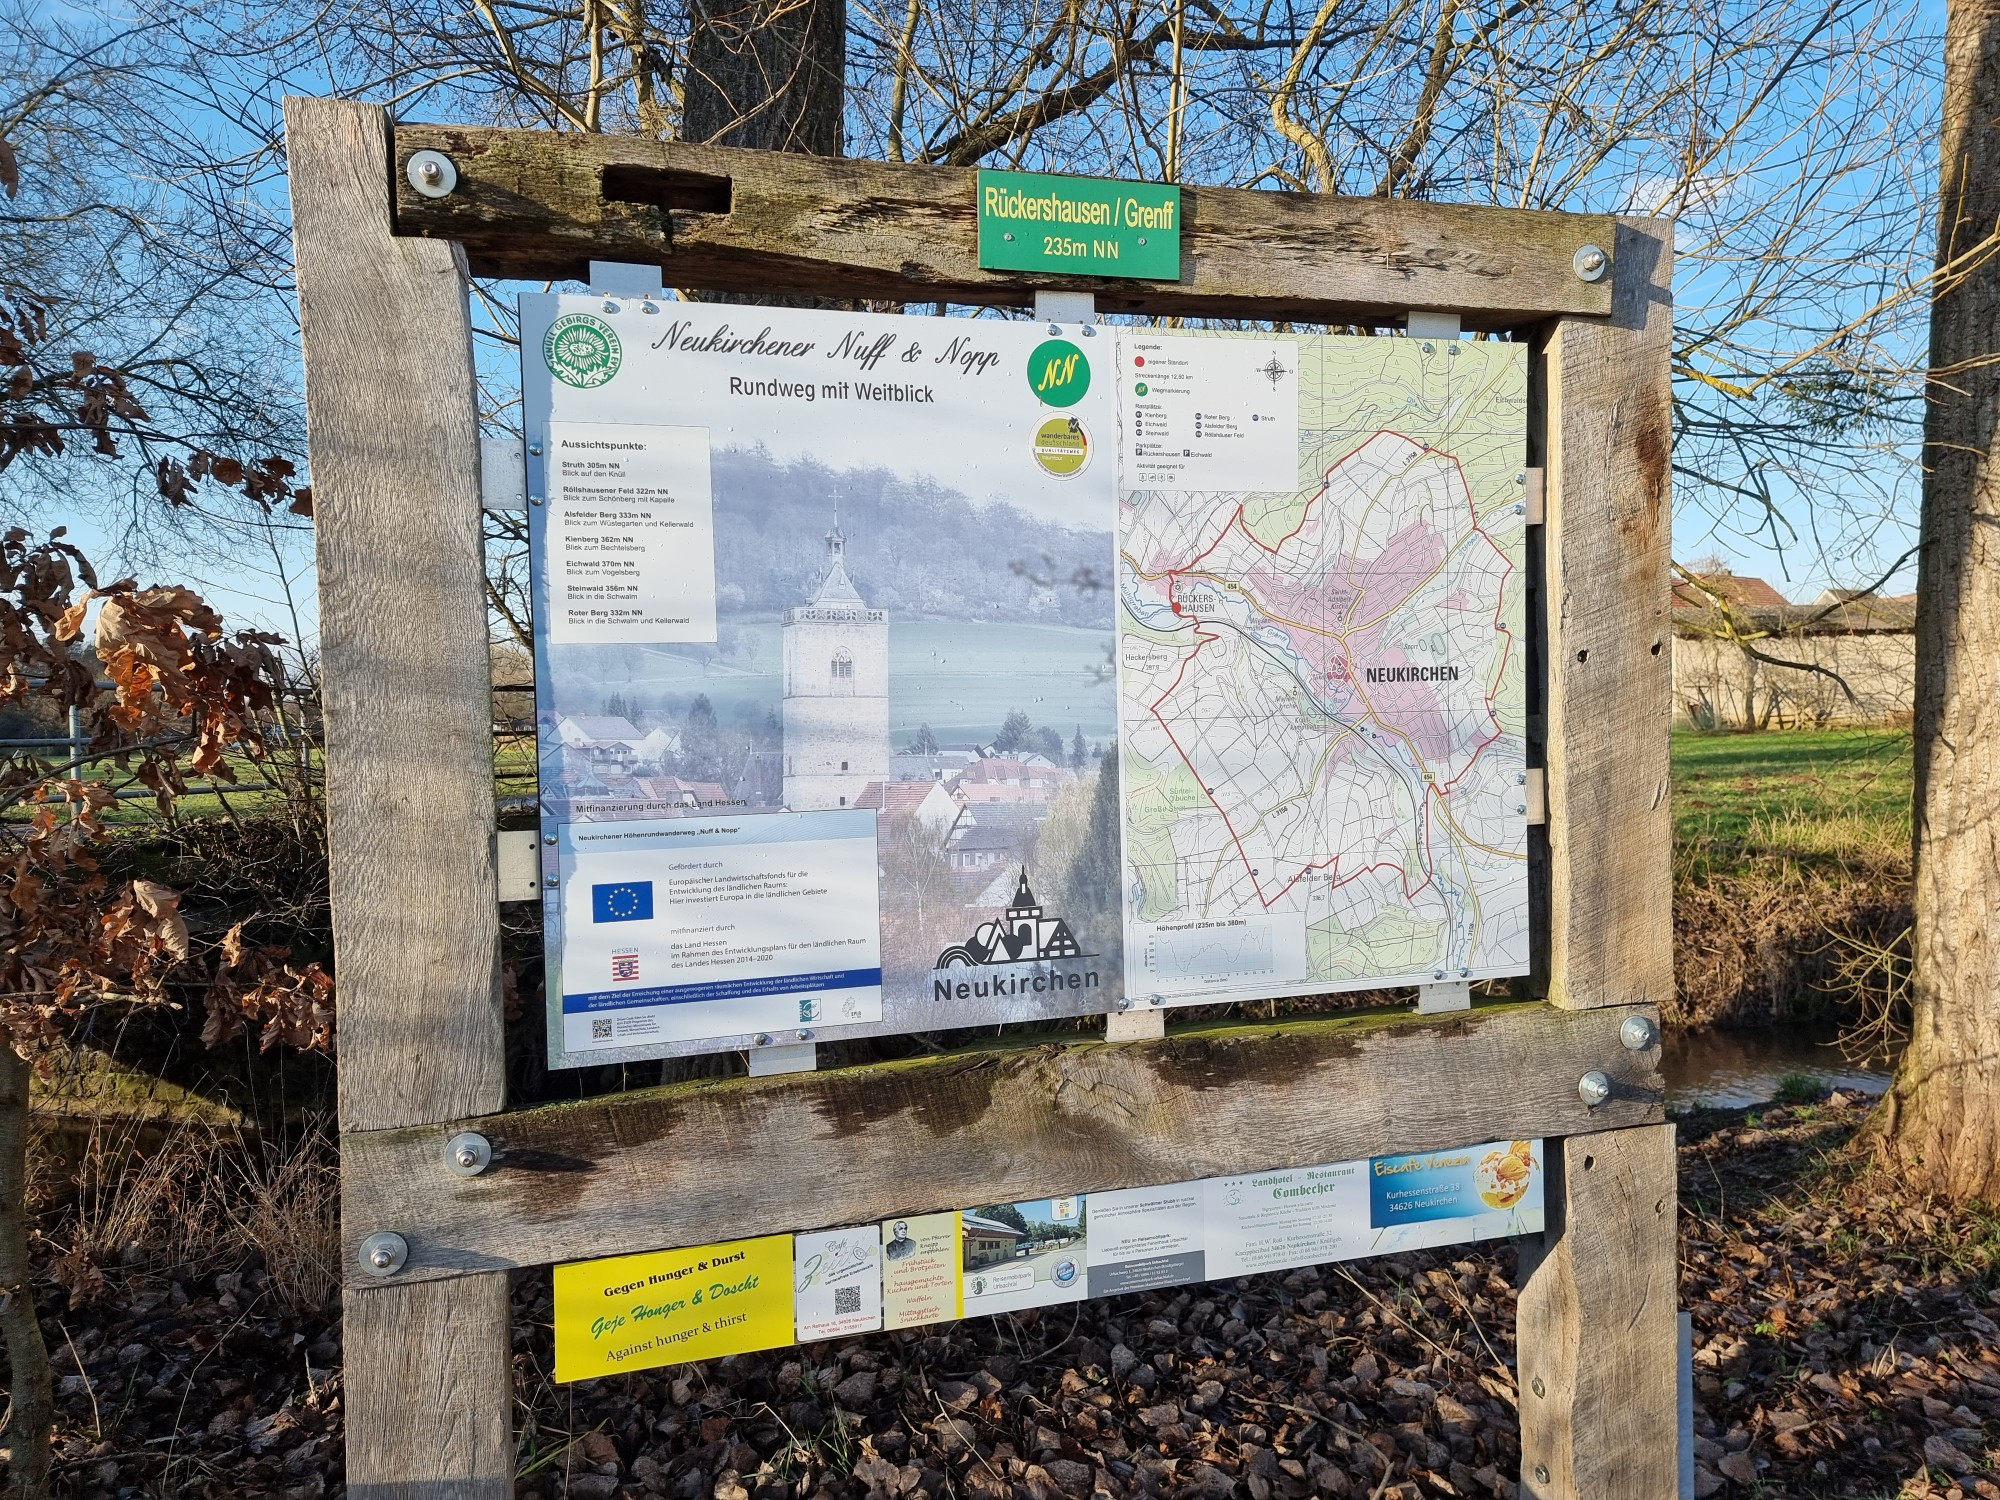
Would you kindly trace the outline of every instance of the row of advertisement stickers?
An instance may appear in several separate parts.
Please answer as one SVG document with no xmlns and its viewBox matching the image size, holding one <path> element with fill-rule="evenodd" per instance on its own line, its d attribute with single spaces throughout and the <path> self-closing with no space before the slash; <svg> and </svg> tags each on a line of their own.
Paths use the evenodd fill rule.
<svg viewBox="0 0 2000 1500">
<path fill-rule="evenodd" d="M 1543 1226 L 1542 1141 L 1524 1139 L 1443 1151 L 908 1216 L 851 1228 L 777 1235 L 562 1265 L 554 1273 L 556 1379 L 566 1381 L 820 1340 L 1370 1256 L 1539 1232 Z"/>
</svg>

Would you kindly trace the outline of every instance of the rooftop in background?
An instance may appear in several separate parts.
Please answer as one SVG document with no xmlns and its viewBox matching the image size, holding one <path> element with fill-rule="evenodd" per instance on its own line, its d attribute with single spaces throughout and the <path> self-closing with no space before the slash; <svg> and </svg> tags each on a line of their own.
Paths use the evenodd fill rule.
<svg viewBox="0 0 2000 1500">
<path fill-rule="evenodd" d="M 1775 588 L 1764 579 L 1726 573 L 1700 573 L 1693 575 L 1697 583 L 1691 583 L 1684 579 L 1676 580 L 1673 586 L 1676 609 L 1686 606 L 1700 608 L 1712 607 L 1718 597 L 1733 608 L 1787 608 L 1790 602 Z"/>
<path fill-rule="evenodd" d="M 1821 635 L 1910 632 L 1914 627 L 1916 595 L 1881 596 L 1862 589 L 1826 589 L 1810 604 L 1792 604 L 1764 579 L 1724 573 L 1694 574 L 1700 586 L 1678 578 L 1673 585 L 1673 611 L 1676 630 L 1689 635 L 1724 634 L 1725 618 L 1761 632 L 1798 633 Z"/>
</svg>

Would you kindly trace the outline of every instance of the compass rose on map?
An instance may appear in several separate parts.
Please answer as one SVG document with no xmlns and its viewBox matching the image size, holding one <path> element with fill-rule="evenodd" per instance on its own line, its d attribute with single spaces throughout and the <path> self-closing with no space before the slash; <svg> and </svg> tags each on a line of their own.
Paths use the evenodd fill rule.
<svg viewBox="0 0 2000 1500">
<path fill-rule="evenodd" d="M 1259 373 L 1263 374 L 1275 390 L 1283 379 L 1290 372 L 1274 353 L 1265 365 L 1260 368 Z"/>
</svg>

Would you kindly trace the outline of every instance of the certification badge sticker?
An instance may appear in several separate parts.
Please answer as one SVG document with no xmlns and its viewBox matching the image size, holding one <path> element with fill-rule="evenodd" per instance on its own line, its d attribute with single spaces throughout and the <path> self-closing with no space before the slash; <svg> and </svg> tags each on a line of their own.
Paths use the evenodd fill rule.
<svg viewBox="0 0 2000 1500">
<path fill-rule="evenodd" d="M 550 327 L 543 343 L 544 359 L 551 373 L 565 384 L 582 389 L 592 389 L 606 384 L 617 372 L 622 362 L 622 348 L 618 337 L 609 325 L 592 315 L 577 313 L 558 317 Z"/>
<path fill-rule="evenodd" d="M 1090 454 L 1090 440 L 1083 423 L 1075 417 L 1052 417 L 1040 424 L 1035 433 L 1033 449 L 1036 462 L 1043 471 L 1057 478 L 1069 478 L 1081 472 L 1088 465 Z"/>
</svg>

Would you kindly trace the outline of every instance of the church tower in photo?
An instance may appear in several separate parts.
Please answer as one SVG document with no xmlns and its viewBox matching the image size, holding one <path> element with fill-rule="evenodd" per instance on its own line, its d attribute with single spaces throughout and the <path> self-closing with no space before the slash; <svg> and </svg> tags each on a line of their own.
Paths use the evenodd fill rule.
<svg viewBox="0 0 2000 1500">
<path fill-rule="evenodd" d="M 870 782 L 886 782 L 889 775 L 888 687 L 888 624 L 886 611 L 868 608 L 845 571 L 843 538 L 837 524 L 826 536 L 826 569 L 807 603 L 787 611 L 783 628 L 783 801 L 794 811 L 854 807 Z"/>
</svg>

